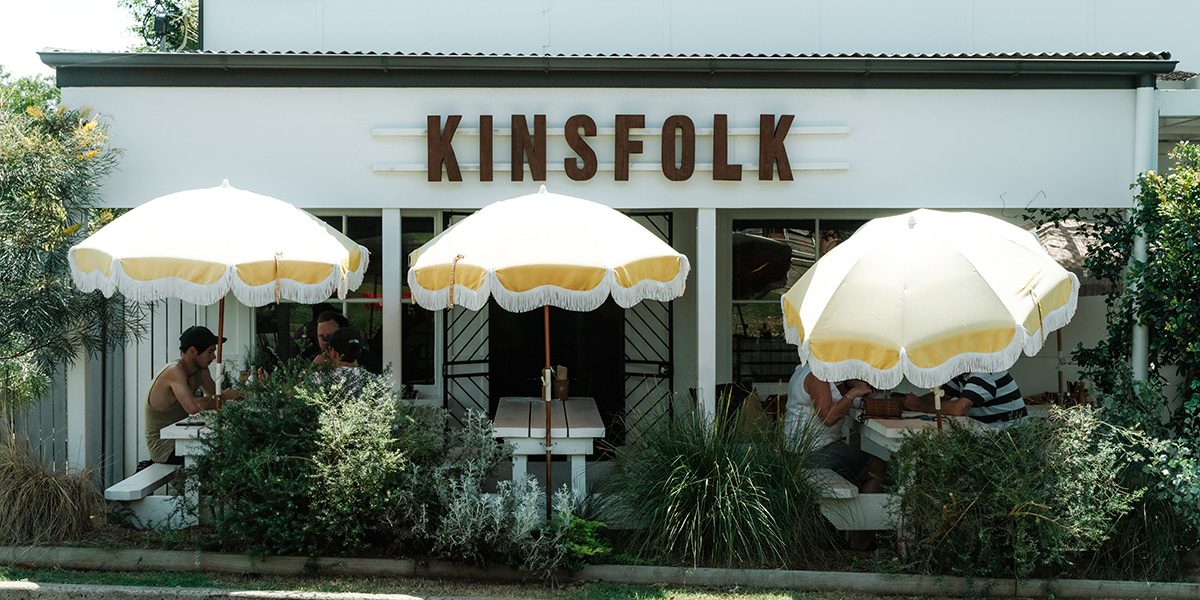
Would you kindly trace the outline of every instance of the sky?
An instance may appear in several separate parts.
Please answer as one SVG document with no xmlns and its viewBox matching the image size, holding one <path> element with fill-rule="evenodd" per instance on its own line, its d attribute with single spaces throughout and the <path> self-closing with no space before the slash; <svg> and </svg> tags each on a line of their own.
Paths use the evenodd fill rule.
<svg viewBox="0 0 1200 600">
<path fill-rule="evenodd" d="M 123 51 L 136 44 L 138 39 L 126 30 L 134 23 L 126 10 L 117 6 L 117 0 L 0 0 L 0 63 L 6 72 L 17 77 L 31 75 L 53 75 L 53 70 L 42 63 L 36 53 L 47 47 L 86 51 Z"/>
</svg>

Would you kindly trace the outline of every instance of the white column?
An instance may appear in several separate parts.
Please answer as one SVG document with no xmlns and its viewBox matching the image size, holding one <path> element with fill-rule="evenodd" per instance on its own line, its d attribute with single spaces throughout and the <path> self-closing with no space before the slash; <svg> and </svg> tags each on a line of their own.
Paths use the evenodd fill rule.
<svg viewBox="0 0 1200 600">
<path fill-rule="evenodd" d="M 1135 180 L 1140 173 L 1156 169 L 1158 128 L 1158 113 L 1155 103 L 1154 79 L 1148 75 L 1136 90 L 1135 112 L 1134 175 Z M 1145 381 L 1148 376 L 1148 330 L 1145 325 L 1135 324 L 1132 334 L 1132 343 L 1130 363 L 1134 380 Z M 1134 241 L 1133 260 L 1145 261 L 1147 257 L 1145 236 L 1138 234 Z"/>
<path fill-rule="evenodd" d="M 402 380 L 401 359 L 402 337 L 402 301 L 401 297 L 403 280 L 406 275 L 402 269 L 403 262 L 401 209 L 382 209 L 382 257 L 372 257 L 372 260 L 380 260 L 383 269 L 382 296 L 382 314 L 383 364 L 392 366 L 395 389 L 399 390 Z"/>
<path fill-rule="evenodd" d="M 717 230 L 716 208 L 699 208 L 697 216 L 696 262 L 693 272 L 696 278 L 695 292 L 697 296 L 697 382 L 696 389 L 698 407 L 707 420 L 715 417 L 716 353 L 716 331 L 717 313 L 716 298 Z"/>
<path fill-rule="evenodd" d="M 89 427 L 87 405 L 87 384 L 89 364 L 89 353 L 81 348 L 79 357 L 71 364 L 67 366 L 66 377 L 67 433 L 67 463 L 69 472 L 75 472 L 88 467 L 86 454 L 88 445 Z"/>
</svg>

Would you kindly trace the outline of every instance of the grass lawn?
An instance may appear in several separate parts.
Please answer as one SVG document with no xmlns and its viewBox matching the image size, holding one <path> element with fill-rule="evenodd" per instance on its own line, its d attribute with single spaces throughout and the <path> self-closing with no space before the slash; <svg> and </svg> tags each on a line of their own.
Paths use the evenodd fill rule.
<svg viewBox="0 0 1200 600">
<path fill-rule="evenodd" d="M 879 596 L 833 592 L 810 593 L 780 590 L 759 590 L 744 588 L 720 589 L 681 588 L 674 586 L 640 586 L 603 583 L 590 583 L 555 586 L 543 584 L 501 584 L 410 578 L 281 577 L 198 573 L 78 571 L 55 569 L 30 569 L 0 566 L 0 581 L 165 587 L 185 587 L 322 592 L 345 592 L 434 596 L 538 599 L 551 600 L 636 600 L 645 599 L 682 600 L 874 600 Z"/>
</svg>

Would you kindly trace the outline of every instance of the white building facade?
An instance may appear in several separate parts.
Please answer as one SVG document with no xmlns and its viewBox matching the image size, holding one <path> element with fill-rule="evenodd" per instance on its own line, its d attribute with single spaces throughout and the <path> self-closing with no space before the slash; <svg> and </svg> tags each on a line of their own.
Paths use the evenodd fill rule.
<svg viewBox="0 0 1200 600">
<path fill-rule="evenodd" d="M 489 203 L 546 188 L 612 206 L 637 218 L 689 257 L 693 270 L 685 295 L 672 303 L 554 316 L 555 361 L 571 368 L 572 388 L 597 398 L 615 444 L 663 416 L 716 406 L 720 383 L 750 382 L 772 394 L 798 360 L 778 328 L 778 293 L 821 253 L 823 238 L 843 236 L 867 219 L 922 208 L 980 211 L 1018 222 L 1028 207 L 1126 208 L 1137 172 L 1153 169 L 1172 139 L 1189 138 L 1188 121 L 1200 108 L 1192 89 L 1159 89 L 1159 77 L 1200 62 L 1200 48 L 1178 17 L 1200 12 L 1189 2 L 840 2 L 578 1 L 409 3 L 378 0 L 202 0 L 202 53 L 42 53 L 55 68 L 65 104 L 91 106 L 108 119 L 111 144 L 125 151 L 119 170 L 103 186 L 105 204 L 129 208 L 169 193 L 222 183 L 283 199 L 323 217 L 373 251 L 366 283 L 342 307 L 419 401 L 463 410 L 493 410 L 499 396 L 535 394 L 541 321 L 497 310 L 429 314 L 409 304 L 404 282 L 406 253 L 457 219 Z M 140 407 L 156 368 L 175 356 L 178 333 L 191 324 L 215 324 L 215 309 L 165 301 L 155 306 L 149 338 L 129 344 L 121 358 L 82 364 L 68 375 L 67 451 L 79 465 L 106 458 L 117 480 L 145 456 Z M 286 353 L 310 311 L 301 305 L 247 309 L 230 296 L 226 312 L 227 360 L 243 361 L 254 348 L 270 346 Z M 1027 394 L 1056 388 L 1058 359 L 1054 342 L 1040 356 L 1022 359 L 1012 371 Z M 1067 348 L 1103 336 L 1103 302 L 1086 297 L 1063 339 Z M 758 277 L 782 243 L 792 258 L 780 273 Z M 181 222 L 180 239 L 203 240 Z"/>
</svg>

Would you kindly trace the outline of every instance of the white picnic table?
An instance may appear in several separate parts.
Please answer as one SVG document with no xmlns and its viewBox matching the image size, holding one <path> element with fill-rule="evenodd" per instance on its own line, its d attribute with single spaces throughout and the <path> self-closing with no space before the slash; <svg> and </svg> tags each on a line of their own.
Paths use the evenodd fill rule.
<svg viewBox="0 0 1200 600">
<path fill-rule="evenodd" d="M 551 402 L 550 426 L 551 454 L 570 456 L 571 488 L 579 498 L 586 496 L 586 456 L 594 451 L 594 438 L 604 438 L 605 429 L 594 399 L 585 397 L 572 397 Z M 527 474 L 527 456 L 532 455 L 544 455 L 547 450 L 545 443 L 546 421 L 544 401 L 536 397 L 501 397 L 494 420 L 494 437 L 503 439 L 514 446 L 513 467 L 513 479 L 517 480 Z"/>
<path fill-rule="evenodd" d="M 195 512 L 179 510 L 179 498 L 172 495 L 155 495 L 154 491 L 167 484 L 176 475 L 177 465 L 171 464 L 155 463 L 105 489 L 105 499 L 124 502 L 137 518 L 137 522 L 143 527 L 165 526 L 174 529 L 195 525 L 197 521 Z M 197 416 L 191 416 L 164 428 L 160 432 L 161 438 L 175 440 L 175 455 L 183 457 L 186 466 L 192 466 L 197 455 L 201 454 L 203 450 L 200 440 L 209 430 Z M 198 506 L 199 492 L 194 489 L 185 489 L 186 500 L 192 506 Z"/>
<path fill-rule="evenodd" d="M 906 436 L 924 429 L 937 427 L 935 416 L 915 411 L 903 411 L 901 419 L 886 419 L 872 418 L 859 425 L 858 418 L 862 412 L 861 408 L 853 407 L 846 418 L 846 426 L 857 426 L 860 437 L 860 447 L 863 451 L 890 462 L 892 452 L 898 449 Z M 943 428 L 948 427 L 951 420 L 955 420 L 966 427 L 980 427 L 979 422 L 964 416 L 943 415 Z"/>
</svg>

